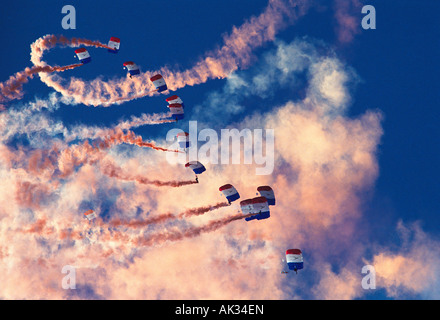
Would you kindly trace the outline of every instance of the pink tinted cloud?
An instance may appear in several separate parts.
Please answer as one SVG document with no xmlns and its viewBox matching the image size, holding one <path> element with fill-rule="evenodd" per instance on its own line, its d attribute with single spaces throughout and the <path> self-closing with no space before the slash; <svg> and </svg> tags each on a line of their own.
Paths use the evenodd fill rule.
<svg viewBox="0 0 440 320">
<path fill-rule="evenodd" d="M 360 33 L 361 23 L 361 9 L 362 5 L 359 0 L 335 0 L 334 3 L 335 12 L 334 16 L 337 22 L 336 29 L 337 36 L 340 43 L 349 43 L 354 39 L 355 35 Z"/>
<path fill-rule="evenodd" d="M 377 287 L 385 289 L 388 296 L 398 299 L 403 299 L 407 296 L 417 294 L 423 299 L 438 299 L 440 295 L 438 288 L 440 281 L 438 270 L 438 266 L 440 262 L 440 244 L 438 240 L 422 230 L 420 223 L 415 223 L 410 225 L 406 225 L 401 221 L 397 225 L 397 230 L 402 239 L 402 244 L 398 249 L 380 248 L 370 263 L 375 268 L 377 280 L 376 281 Z"/>
<path fill-rule="evenodd" d="M 326 261 L 330 253 L 326 246 L 329 235 L 341 250 L 352 250 L 352 246 L 347 247 L 357 228 L 356 223 L 346 223 L 360 218 L 361 192 L 371 188 L 378 174 L 376 151 L 382 134 L 380 113 L 370 111 L 356 118 L 346 118 L 342 112 L 348 100 L 345 69 L 330 59 L 319 59 L 313 62 L 314 71 L 306 99 L 270 108 L 272 112 L 259 116 L 250 116 L 236 126 L 240 128 L 266 128 L 275 130 L 275 170 L 271 176 L 259 176 L 255 174 L 256 165 L 223 165 L 207 164 L 207 171 L 199 177 L 200 183 L 178 188 L 162 188 L 103 174 L 101 170 L 107 160 L 114 162 L 125 172 L 155 181 L 183 180 L 194 177 L 182 164 L 172 164 L 165 161 L 163 152 L 140 148 L 141 141 L 132 135 L 116 134 L 117 138 L 95 146 L 101 151 L 95 154 L 91 145 L 80 145 L 66 149 L 57 159 L 56 164 L 63 174 L 55 200 L 32 211 L 23 209 L 6 189 L 0 196 L 0 204 L 11 209 L 2 213 L 0 240 L 9 246 L 1 249 L 0 282 L 7 287 L 0 291 L 1 298 L 54 298 L 70 296 L 68 292 L 60 288 L 62 265 L 78 265 L 80 275 L 78 287 L 87 285 L 94 294 L 69 293 L 71 297 L 85 298 L 102 297 L 113 299 L 280 299 L 289 297 L 283 289 L 284 278 L 280 277 L 285 249 L 291 247 L 305 248 L 316 257 L 316 265 L 307 264 L 308 269 L 325 271 L 311 290 L 316 297 L 327 299 L 333 296 L 348 298 L 357 295 L 351 269 L 336 274 L 331 272 Z M 226 183 L 232 183 L 244 199 L 255 197 L 258 185 L 270 185 L 276 191 L 277 205 L 271 209 L 271 219 L 247 222 L 240 220 L 222 223 L 239 212 L 238 203 L 199 215 L 148 225 L 144 228 L 127 228 L 109 229 L 104 219 L 106 215 L 116 219 L 153 219 L 169 212 L 178 216 L 195 208 L 215 205 L 225 200 L 217 189 Z M 1 173 L 14 183 L 23 180 L 23 171 L 11 170 L 12 164 L 25 158 L 4 147 L 0 149 L 7 159 Z M 98 206 L 94 209 L 102 223 L 90 223 L 84 219 L 80 206 L 84 201 Z M 242 35 L 243 29 L 236 29 L 232 37 L 235 50 L 247 50 L 243 45 L 247 43 L 248 35 Z M 51 167 L 38 153 L 31 162 L 33 170 L 29 175 L 41 174 L 41 167 Z M 136 142 L 128 153 L 118 153 L 111 141 Z M 268 23 L 271 16 L 262 16 L 249 22 L 255 32 Z M 210 73 L 200 75 L 205 82 L 220 67 L 210 60 Z M 273 39 L 275 26 L 260 35 L 264 41 Z M 21 233 L 15 231 L 24 227 L 33 232 Z M 84 98 L 95 100 L 96 96 L 91 95 Z M 278 1 L 271 1 L 275 9 Z"/>
</svg>

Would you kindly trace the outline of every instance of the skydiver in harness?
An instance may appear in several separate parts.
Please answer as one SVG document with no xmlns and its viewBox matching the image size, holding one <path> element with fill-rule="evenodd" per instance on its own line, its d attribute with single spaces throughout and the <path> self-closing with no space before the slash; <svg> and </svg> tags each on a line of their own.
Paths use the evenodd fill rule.
<svg viewBox="0 0 440 320">
<path fill-rule="evenodd" d="M 198 178 L 197 174 L 195 179 L 196 183 L 199 183 Z"/>
</svg>

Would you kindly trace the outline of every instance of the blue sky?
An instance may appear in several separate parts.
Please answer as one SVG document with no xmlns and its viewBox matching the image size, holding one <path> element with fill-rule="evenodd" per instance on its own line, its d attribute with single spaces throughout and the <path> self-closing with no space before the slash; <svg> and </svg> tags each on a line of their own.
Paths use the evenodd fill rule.
<svg viewBox="0 0 440 320">
<path fill-rule="evenodd" d="M 379 174 L 372 187 L 362 191 L 362 222 L 368 235 L 365 240 L 380 246 L 399 247 L 402 243 L 395 229 L 400 220 L 406 225 L 419 221 L 424 232 L 437 239 L 440 233 L 439 200 L 438 192 L 440 183 L 439 118 L 438 57 L 440 53 L 438 17 L 440 2 L 431 0 L 415 1 L 411 0 L 393 1 L 365 0 L 361 3 L 375 6 L 377 17 L 377 30 L 359 30 L 350 43 L 340 43 L 337 38 L 332 1 L 320 1 L 294 24 L 278 32 L 275 40 L 253 50 L 253 62 L 244 70 L 238 70 L 233 74 L 248 81 L 265 69 L 267 57 L 274 54 L 281 44 L 287 45 L 300 40 L 314 42 L 319 50 L 335 57 L 356 75 L 349 84 L 350 102 L 344 117 L 355 119 L 370 110 L 382 113 L 382 134 L 377 152 Z M 72 74 L 84 80 L 122 78 L 126 72 L 122 67 L 123 62 L 131 60 L 137 63 L 142 71 L 157 70 L 167 65 L 172 71 L 189 69 L 209 51 L 223 45 L 223 37 L 231 32 L 233 26 L 239 26 L 251 16 L 258 16 L 268 4 L 266 0 L 243 0 L 139 1 L 132 3 L 121 1 L 75 1 L 76 17 L 76 30 L 64 30 L 61 25 L 63 5 L 72 3 L 46 0 L 43 3 L 35 1 L 10 1 L 4 4 L 0 13 L 0 31 L 3 43 L 1 81 L 6 81 L 9 76 L 31 65 L 29 45 L 42 35 L 51 34 L 91 39 L 107 43 L 110 36 L 120 37 L 121 49 L 117 55 L 108 54 L 106 50 L 90 47 L 93 63 L 60 74 L 65 78 Z M 175 92 L 185 100 L 186 120 L 198 120 L 211 127 L 240 122 L 254 114 L 267 112 L 266 106 L 274 106 L 303 99 L 309 83 L 305 72 L 294 72 L 295 84 L 281 85 L 264 94 L 243 92 L 225 93 L 233 80 L 215 79 L 199 85 L 185 87 Z M 50 118 L 60 121 L 67 127 L 77 125 L 92 125 L 111 127 L 121 120 L 147 113 L 161 113 L 167 111 L 164 96 L 153 96 L 106 108 L 78 105 L 64 105 L 49 114 Z M 235 113 L 220 116 L 219 124 L 203 114 L 215 94 L 226 95 L 243 108 Z M 37 97 L 44 99 L 54 92 L 36 77 L 24 85 L 24 98 L 10 103 L 16 109 Z M 55 48 L 43 57 L 51 65 L 69 65 L 77 62 L 72 48 Z M 160 126 L 146 126 L 134 129 L 136 133 L 154 140 L 162 140 L 174 124 Z M 382 289 L 361 298 L 389 298 Z M 302 296 L 310 299 L 313 295 L 301 287 Z M 176 125 L 186 131 L 189 124 L 185 121 Z M 412 298 L 424 298 L 416 294 Z"/>
</svg>

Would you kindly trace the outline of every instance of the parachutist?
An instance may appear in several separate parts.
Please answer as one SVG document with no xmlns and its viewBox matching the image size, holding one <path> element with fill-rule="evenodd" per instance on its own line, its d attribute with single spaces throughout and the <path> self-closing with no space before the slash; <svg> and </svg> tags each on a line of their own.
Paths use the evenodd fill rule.
<svg viewBox="0 0 440 320">
<path fill-rule="evenodd" d="M 260 196 L 262 196 L 266 198 L 268 202 L 268 205 L 271 206 L 276 204 L 275 201 L 275 197 L 273 189 L 269 186 L 259 186 L 257 189 L 258 193 L 259 191 Z"/>
<path fill-rule="evenodd" d="M 198 179 L 197 175 L 195 179 L 196 183 L 199 183 Z"/>
<path fill-rule="evenodd" d="M 171 112 L 172 116 L 176 121 L 184 118 L 184 113 L 183 106 L 180 104 L 178 103 L 168 104 L 169 111 Z"/>
<path fill-rule="evenodd" d="M 112 53 L 118 53 L 120 46 L 120 39 L 116 37 L 111 37 L 108 43 L 108 47 L 109 47 L 108 51 Z"/>
<path fill-rule="evenodd" d="M 229 207 L 232 203 L 232 202 L 240 198 L 240 196 L 238 192 L 235 188 L 235 187 L 230 184 L 228 184 L 221 186 L 219 189 L 226 197 Z"/>
<path fill-rule="evenodd" d="M 183 149 L 185 154 L 190 146 L 189 133 L 185 132 L 179 132 L 177 135 L 177 139 L 179 146 L 179 148 Z"/>
<path fill-rule="evenodd" d="M 167 101 L 169 105 L 172 104 L 178 104 L 182 105 L 183 109 L 184 107 L 183 100 L 178 96 L 176 95 L 174 95 L 169 97 L 165 100 Z"/>
<path fill-rule="evenodd" d="M 128 70 L 128 74 L 131 79 L 133 75 L 138 75 L 140 74 L 140 70 L 138 66 L 132 61 L 128 61 L 123 64 L 124 68 L 126 68 Z"/>
<path fill-rule="evenodd" d="M 150 78 L 150 80 L 153 84 L 155 87 L 156 91 L 161 92 L 168 90 L 166 83 L 162 76 L 163 75 L 157 74 L 156 75 Z"/>
<path fill-rule="evenodd" d="M 246 216 L 245 221 L 250 221 L 255 219 L 260 220 L 266 219 L 270 217 L 270 212 L 267 199 L 265 197 L 261 196 L 262 197 L 258 197 L 251 199 L 244 200 L 240 202 L 241 209 L 243 213 L 249 214 L 251 215 L 247 217 Z"/>
<path fill-rule="evenodd" d="M 91 61 L 91 57 L 87 50 L 84 48 L 80 48 L 76 50 L 75 49 L 75 53 L 82 64 L 85 64 L 90 62 Z"/>
<path fill-rule="evenodd" d="M 200 174 L 207 170 L 206 169 L 200 162 L 196 161 L 191 161 L 186 164 L 185 163 L 185 167 L 187 167 L 191 168 L 196 176 L 197 178 L 197 174 Z"/>
<path fill-rule="evenodd" d="M 303 258 L 302 253 L 300 249 L 288 249 L 286 252 L 286 261 L 289 268 L 289 270 L 293 270 L 297 274 L 299 270 L 303 269 Z"/>
</svg>

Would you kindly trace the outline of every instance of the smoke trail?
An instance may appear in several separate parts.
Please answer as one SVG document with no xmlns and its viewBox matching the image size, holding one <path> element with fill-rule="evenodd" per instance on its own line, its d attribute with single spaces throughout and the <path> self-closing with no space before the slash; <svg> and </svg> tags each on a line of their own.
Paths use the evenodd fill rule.
<svg viewBox="0 0 440 320">
<path fill-rule="evenodd" d="M 109 222 L 109 226 L 114 227 L 123 226 L 133 228 L 139 228 L 147 226 L 153 224 L 162 223 L 172 219 L 201 215 L 208 212 L 224 207 L 229 206 L 229 204 L 222 202 L 223 203 L 218 203 L 214 205 L 200 207 L 198 208 L 192 208 L 185 211 L 177 215 L 170 213 L 160 214 L 160 215 L 142 220 L 126 221 L 119 219 L 115 219 Z"/>
<path fill-rule="evenodd" d="M 72 69 L 83 65 L 80 63 L 78 64 L 74 64 L 61 67 L 59 66 L 34 66 L 30 68 L 28 66 L 24 71 L 18 72 L 12 76 L 6 81 L 0 84 L 0 103 L 8 102 L 9 101 L 22 98 L 23 94 L 24 94 L 22 88 L 23 84 L 27 83 L 29 78 L 33 78 L 34 75 L 41 72 L 48 73 L 57 72 L 61 72 Z"/>
<path fill-rule="evenodd" d="M 154 142 L 147 142 L 143 141 L 141 136 L 137 136 L 134 132 L 129 130 L 125 134 L 120 128 L 116 128 L 107 131 L 103 131 L 101 137 L 102 141 L 94 143 L 99 148 L 106 148 L 110 145 L 112 145 L 124 143 L 136 145 L 140 147 L 146 147 L 151 148 L 155 150 L 170 152 L 183 153 L 183 151 L 165 148 L 156 146 Z"/>
<path fill-rule="evenodd" d="M 124 143 L 134 144 L 142 147 L 146 147 L 162 151 L 181 152 L 178 150 L 171 150 L 155 146 L 153 142 L 146 142 L 142 141 L 142 137 L 136 135 L 132 132 L 125 133 L 119 129 L 114 129 L 98 131 L 99 138 L 91 143 L 87 140 L 80 144 L 76 144 L 65 147 L 56 143 L 48 150 L 33 150 L 27 153 L 19 153 L 13 162 L 22 163 L 28 172 L 41 178 L 44 176 L 49 180 L 55 176 L 59 178 L 65 178 L 74 172 L 75 168 L 85 164 L 94 164 L 103 158 L 103 151 L 116 145 Z M 170 181 L 166 182 L 160 181 L 150 181 L 139 176 L 137 179 L 139 183 L 148 184 L 153 184 L 159 186 L 172 186 L 177 187 L 194 183 L 196 181 Z M 127 178 L 127 180 L 132 180 L 132 178 Z"/>
<path fill-rule="evenodd" d="M 120 122 L 115 128 L 117 129 L 126 130 L 134 128 L 145 125 L 151 125 L 167 123 L 173 123 L 177 121 L 173 119 L 170 119 L 171 115 L 171 113 L 167 113 L 165 114 L 143 114 L 139 117 L 136 117 L 132 116 L 131 119 L 132 120 Z"/>
<path fill-rule="evenodd" d="M 185 217 L 196 216 L 201 215 L 207 212 L 211 211 L 224 207 L 229 206 L 229 203 L 223 202 L 221 202 L 211 206 L 206 206 L 197 208 L 189 209 L 183 212 L 178 215 L 179 218 Z"/>
<path fill-rule="evenodd" d="M 121 131 L 128 130 L 142 126 L 147 125 L 155 125 L 175 122 L 175 120 L 169 119 L 171 115 L 167 113 L 163 113 L 161 114 L 143 114 L 139 117 L 132 116 L 130 120 L 119 121 L 113 128 L 106 128 L 90 126 L 81 125 L 75 126 L 69 129 L 60 124 L 58 125 L 59 129 L 63 134 L 65 138 L 65 141 L 71 141 L 77 139 L 96 139 L 104 137 L 116 131 Z"/>
<path fill-rule="evenodd" d="M 51 183 L 53 178 L 60 179 L 66 178 L 76 171 L 74 170 L 84 164 L 94 164 L 101 160 L 105 155 L 104 151 L 116 145 L 124 143 L 133 144 L 142 147 L 146 147 L 161 151 L 182 152 L 178 150 L 171 150 L 156 146 L 154 142 L 147 142 L 143 141 L 141 136 L 137 136 L 131 131 L 125 132 L 118 127 L 115 129 L 92 129 L 78 130 L 75 134 L 80 135 L 84 138 L 89 138 L 88 135 L 93 135 L 94 140 L 90 143 L 88 139 L 82 143 L 66 145 L 64 142 L 56 141 L 46 149 L 40 149 L 30 150 L 26 152 L 22 151 L 16 152 L 11 150 L 10 147 L 5 147 L 10 155 L 10 159 L 6 164 L 11 168 L 23 168 L 28 173 L 40 179 L 40 184 L 44 181 Z M 142 177 L 137 178 L 139 183 L 161 186 L 171 186 L 176 187 L 196 183 L 195 181 L 150 181 Z M 32 197 L 50 191 L 39 188 L 39 193 L 32 192 L 28 195 L 20 193 L 24 197 L 20 199 L 26 206 L 39 203 Z M 133 123 L 127 122 L 122 125 L 125 127 Z M 57 188 L 56 182 L 53 187 Z M 138 126 L 139 122 L 134 124 Z"/>
<path fill-rule="evenodd" d="M 40 218 L 34 223 L 29 227 L 17 231 L 26 234 L 35 234 L 41 237 L 51 237 L 55 236 L 57 239 L 62 240 L 68 239 L 69 240 L 79 240 L 84 239 L 84 230 L 75 230 L 72 228 L 65 228 L 59 229 L 54 226 L 48 226 L 47 218 Z"/>
<path fill-rule="evenodd" d="M 128 78 L 121 82 L 123 84 L 118 86 L 114 80 L 110 80 L 107 82 L 97 79 L 90 82 L 86 82 L 72 77 L 69 84 L 66 88 L 59 82 L 63 80 L 56 77 L 48 77 L 40 73 L 40 78 L 45 84 L 59 92 L 65 97 L 72 97 L 76 103 L 83 103 L 87 105 L 105 105 L 107 99 L 96 95 L 97 87 L 109 94 L 109 96 L 114 98 L 114 103 L 121 103 L 132 99 L 127 95 L 120 95 L 119 92 L 141 92 L 145 95 L 152 93 L 156 91 L 151 89 L 151 86 L 142 88 L 136 85 L 136 78 L 131 81 Z M 75 47 L 82 45 L 100 47 L 110 49 L 107 45 L 103 44 L 98 41 L 93 41 L 86 39 L 73 38 L 69 39 L 63 36 L 45 35 L 31 44 L 31 61 L 36 66 L 43 66 L 47 63 L 41 60 L 44 52 L 58 46 L 56 45 Z M 87 103 L 88 100 L 92 103 Z"/>
<path fill-rule="evenodd" d="M 54 151 L 58 154 L 53 158 L 57 162 L 57 166 L 61 173 L 60 177 L 64 178 L 73 172 L 75 168 L 86 163 L 93 164 L 102 159 L 102 151 L 119 144 L 125 143 L 137 145 L 141 147 L 146 147 L 161 151 L 182 152 L 178 150 L 171 150 L 164 148 L 158 147 L 152 142 L 144 142 L 141 136 L 137 136 L 131 131 L 125 133 L 120 129 L 114 129 L 110 130 L 103 130 L 101 133 L 100 140 L 94 141 L 91 145 L 87 140 L 82 144 L 70 146 L 66 149 L 59 152 L 56 146 Z M 140 177 L 137 179 L 139 183 L 147 184 L 153 184 L 159 186 L 173 186 L 178 187 L 184 185 L 194 183 L 187 181 L 173 182 L 149 181 Z"/>
<path fill-rule="evenodd" d="M 33 133 L 45 132 L 52 136 L 59 134 L 64 135 L 64 141 L 68 143 L 78 139 L 79 140 L 90 139 L 94 140 L 106 135 L 112 130 L 127 130 L 147 125 L 157 125 L 169 123 L 175 123 L 175 119 L 171 119 L 171 113 L 162 113 L 146 114 L 144 113 L 139 116 L 133 116 L 126 120 L 120 120 L 112 127 L 103 127 L 83 125 L 75 125 L 67 128 L 61 121 L 54 122 L 43 114 L 38 112 L 44 108 L 53 111 L 59 108 L 58 102 L 69 103 L 66 99 L 56 96 L 56 93 L 52 93 L 47 100 L 38 99 L 34 102 L 29 102 L 18 110 L 14 109 L 9 109 L 7 113 L 4 112 L 0 114 L 0 141 L 6 141 L 13 135 L 18 133 L 27 135 L 28 137 L 32 137 Z"/>
<path fill-rule="evenodd" d="M 147 226 L 153 224 L 161 223 L 171 219 L 175 219 L 177 217 L 173 214 L 171 213 L 167 213 L 165 214 L 161 214 L 155 217 L 147 218 L 149 219 L 130 221 L 126 221 L 118 219 L 115 219 L 109 222 L 109 226 L 113 227 L 117 227 L 122 226 L 132 228 L 139 228 Z"/>
<path fill-rule="evenodd" d="M 143 184 L 150 184 L 159 187 L 167 186 L 170 187 L 180 187 L 184 186 L 199 183 L 193 180 L 177 181 L 164 181 L 154 180 L 150 180 L 144 177 L 136 177 L 135 179 L 138 183 Z"/>
<path fill-rule="evenodd" d="M 153 74 L 158 73 L 162 74 L 166 80 L 168 88 L 173 91 L 188 85 L 194 85 L 203 83 L 210 79 L 224 78 L 240 67 L 247 67 L 252 59 L 252 51 L 267 42 L 274 40 L 276 33 L 288 25 L 293 23 L 306 12 L 308 5 L 308 0 L 270 0 L 264 12 L 257 17 L 253 17 L 239 27 L 234 27 L 231 34 L 224 38 L 224 45 L 220 48 L 207 53 L 203 59 L 192 68 L 184 71 L 171 71 L 165 67 L 157 71 L 144 73 L 132 79 L 127 77 L 122 79 L 104 81 L 98 78 L 91 81 L 85 81 L 72 77 L 65 85 L 62 78 L 56 75 L 40 74 L 40 78 L 45 84 L 59 92 L 64 96 L 72 97 L 78 103 L 95 106 L 101 105 L 106 106 L 151 95 L 155 92 L 149 79 Z M 64 37 L 58 38 L 52 35 L 47 35 L 34 42 L 31 46 L 31 61 L 36 65 L 44 65 L 42 58 L 44 51 L 54 47 L 58 43 L 72 46 L 81 44 L 86 45 L 104 46 L 98 42 L 81 39 L 68 39 Z"/>
<path fill-rule="evenodd" d="M 118 167 L 108 162 L 102 166 L 102 170 L 103 174 L 107 175 L 107 176 L 121 180 L 128 181 L 135 181 L 141 184 L 153 185 L 157 187 L 180 187 L 184 186 L 199 183 L 195 180 L 173 181 L 169 181 L 151 180 L 142 176 L 131 176 L 123 172 L 121 168 Z"/>
<path fill-rule="evenodd" d="M 157 147 L 154 142 L 147 142 L 143 141 L 141 136 L 136 136 L 134 132 L 129 130 L 126 134 L 122 133 L 124 132 L 118 128 L 114 130 L 114 134 L 111 135 L 106 138 L 106 140 L 110 140 L 113 143 L 117 142 L 118 143 L 123 142 L 128 144 L 132 144 L 136 145 L 140 147 L 146 147 L 151 148 L 155 150 L 164 151 L 170 152 L 183 153 L 182 151 L 178 150 L 169 149 L 161 147 Z"/>
<path fill-rule="evenodd" d="M 243 215 L 241 213 L 233 216 L 228 217 L 221 219 L 212 221 L 207 224 L 203 226 L 190 228 L 184 231 L 169 231 L 162 233 L 153 234 L 149 236 L 143 237 L 139 237 L 132 240 L 133 244 L 137 246 L 147 246 L 158 245 L 163 243 L 167 241 L 177 241 L 198 236 L 203 233 L 207 233 L 215 231 L 224 226 L 225 226 L 234 221 L 240 220 L 255 214 L 251 214 Z"/>
<path fill-rule="evenodd" d="M 100 221 L 97 226 L 98 228 L 93 232 L 97 234 L 100 242 L 104 243 L 108 241 L 117 242 L 121 245 L 125 243 L 133 244 L 137 247 L 141 246 L 145 247 L 148 246 L 159 245 L 168 241 L 172 242 L 195 237 L 205 233 L 213 232 L 230 223 L 254 215 L 250 214 L 244 215 L 240 213 L 235 215 L 212 221 L 203 226 L 197 227 L 191 227 L 182 231 L 179 230 L 167 231 L 160 233 L 154 233 L 148 236 L 133 237 L 129 234 L 118 230 L 104 229 L 100 228 L 104 226 L 113 227 L 117 227 L 121 226 L 133 228 L 142 228 L 154 223 L 159 223 L 177 217 L 170 213 L 160 215 L 156 217 L 145 220 L 140 220 L 129 222 L 118 220 L 109 221 L 108 225 Z M 59 240 L 86 240 L 89 227 L 85 223 L 75 227 L 63 227 L 59 228 L 54 226 L 48 226 L 46 217 L 39 219 L 29 227 L 18 231 L 27 234 L 34 234 L 40 237 L 54 237 Z"/>
<path fill-rule="evenodd" d="M 43 63 L 35 63 L 34 60 L 35 58 L 38 62 L 38 57 L 41 57 L 45 50 L 49 50 L 59 45 L 63 46 L 76 47 L 81 45 L 99 47 L 99 48 L 114 49 L 98 41 L 94 41 L 86 39 L 78 38 L 72 38 L 70 39 L 64 36 L 46 35 L 36 40 L 31 46 L 31 61 L 36 65 L 40 65 Z"/>
</svg>

